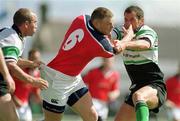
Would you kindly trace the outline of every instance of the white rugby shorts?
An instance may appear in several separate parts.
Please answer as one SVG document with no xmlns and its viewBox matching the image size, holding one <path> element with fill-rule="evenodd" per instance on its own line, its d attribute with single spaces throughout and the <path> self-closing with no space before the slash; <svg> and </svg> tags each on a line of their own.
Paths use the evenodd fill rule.
<svg viewBox="0 0 180 121">
<path fill-rule="evenodd" d="M 178 108 L 173 108 L 172 111 L 173 116 L 176 120 L 180 120 L 180 108 L 176 107 Z"/>
<path fill-rule="evenodd" d="M 50 104 L 56 106 L 65 106 L 67 103 L 69 96 L 78 90 L 84 87 L 86 87 L 83 81 L 81 76 L 80 75 L 76 76 L 71 76 L 64 74 L 49 67 L 45 65 L 40 65 L 40 69 L 41 75 L 42 78 L 48 81 L 49 85 L 48 89 L 44 90 L 41 91 L 41 95 L 44 102 L 45 101 Z"/>
<path fill-rule="evenodd" d="M 30 106 L 27 104 L 26 104 L 21 107 L 16 109 L 17 114 L 20 121 L 32 121 L 32 114 Z"/>
<path fill-rule="evenodd" d="M 107 120 L 108 114 L 109 111 L 107 102 L 105 102 L 101 100 L 94 98 L 91 100 L 93 101 L 93 105 L 94 105 L 97 112 L 100 117 L 101 115 L 101 117 L 103 120 Z"/>
</svg>

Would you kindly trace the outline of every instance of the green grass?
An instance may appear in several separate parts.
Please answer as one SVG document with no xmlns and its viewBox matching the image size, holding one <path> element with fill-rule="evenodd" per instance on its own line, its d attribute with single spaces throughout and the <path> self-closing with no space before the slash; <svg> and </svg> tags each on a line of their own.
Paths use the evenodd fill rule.
<svg viewBox="0 0 180 121">
<path fill-rule="evenodd" d="M 62 121 L 82 121 L 82 119 L 77 115 L 73 115 L 65 114 L 63 117 Z M 33 117 L 33 121 L 41 121 L 43 118 L 44 117 L 40 114 L 34 114 Z M 107 121 L 113 121 L 113 117 L 109 117 Z"/>
<path fill-rule="evenodd" d="M 65 114 L 63 117 L 62 121 L 82 121 L 82 119 L 77 115 L 75 115 Z M 37 115 L 33 115 L 33 121 L 41 121 L 43 120 L 39 120 L 42 119 L 43 115 L 42 117 L 42 114 L 35 114 Z M 155 118 L 151 118 L 150 121 L 168 121 L 166 117 L 162 118 L 164 117 L 157 117 L 157 119 Z M 114 121 L 114 117 L 109 117 L 107 121 Z"/>
</svg>

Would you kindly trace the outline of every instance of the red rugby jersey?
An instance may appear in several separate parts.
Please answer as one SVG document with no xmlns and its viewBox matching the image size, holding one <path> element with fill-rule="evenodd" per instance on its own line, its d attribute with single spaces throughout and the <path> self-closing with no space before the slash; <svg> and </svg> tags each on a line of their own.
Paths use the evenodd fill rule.
<svg viewBox="0 0 180 121">
<path fill-rule="evenodd" d="M 167 99 L 172 100 L 170 101 L 174 102 L 177 107 L 180 107 L 180 77 L 178 76 L 175 76 L 171 77 L 166 80 L 167 94 Z"/>
<path fill-rule="evenodd" d="M 99 69 L 101 68 L 96 68 L 91 70 L 83 77 L 84 82 L 87 84 L 87 85 L 92 97 L 103 101 L 108 102 L 109 100 L 109 96 L 108 96 L 110 92 L 117 90 L 119 90 L 119 83 L 120 75 L 117 71 L 109 70 L 110 71 L 105 74 Z"/>
<path fill-rule="evenodd" d="M 65 35 L 63 42 L 59 51 L 55 58 L 48 64 L 48 66 L 67 75 L 74 76 L 78 75 L 87 64 L 94 58 L 99 56 L 100 57 L 106 57 L 106 58 L 114 56 L 113 52 L 113 48 L 110 43 L 110 40 L 104 35 L 95 29 L 90 21 L 90 16 L 86 15 L 82 15 L 75 18 L 70 27 Z"/>
<path fill-rule="evenodd" d="M 14 77 L 13 79 L 15 80 L 16 88 L 14 94 L 22 103 L 28 103 L 29 98 L 30 94 L 30 93 L 34 92 L 32 93 L 38 93 L 39 88 L 33 87 L 31 84 L 27 83 L 24 82 Z M 34 77 L 40 77 L 40 71 L 38 70 L 31 71 L 31 70 L 27 68 L 23 70 L 28 74 L 29 74 Z"/>
</svg>

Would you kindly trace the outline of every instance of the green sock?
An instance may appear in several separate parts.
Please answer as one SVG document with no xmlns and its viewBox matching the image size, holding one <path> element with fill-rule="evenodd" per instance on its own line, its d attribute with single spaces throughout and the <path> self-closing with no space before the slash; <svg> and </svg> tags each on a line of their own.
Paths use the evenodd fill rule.
<svg viewBox="0 0 180 121">
<path fill-rule="evenodd" d="M 148 107 L 146 103 L 142 101 L 138 101 L 140 102 L 137 102 L 135 107 L 136 109 L 136 121 L 149 121 L 149 111 Z"/>
</svg>

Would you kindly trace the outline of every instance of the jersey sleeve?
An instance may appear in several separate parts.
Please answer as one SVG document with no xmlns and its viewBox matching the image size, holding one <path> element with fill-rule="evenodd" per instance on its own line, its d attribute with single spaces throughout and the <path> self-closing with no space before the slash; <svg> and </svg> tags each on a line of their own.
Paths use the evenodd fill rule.
<svg viewBox="0 0 180 121">
<path fill-rule="evenodd" d="M 158 39 L 157 34 L 157 33 L 152 30 L 140 30 L 140 31 L 136 33 L 137 40 L 138 39 L 144 39 L 149 41 L 151 45 L 151 46 L 155 44 L 156 40 Z"/>
<path fill-rule="evenodd" d="M 111 32 L 111 39 L 113 40 L 117 40 L 115 39 L 121 40 L 123 35 L 122 29 L 121 31 L 120 28 L 114 27 L 112 31 Z"/>
<path fill-rule="evenodd" d="M 108 37 L 106 37 L 101 40 L 99 40 L 99 41 L 103 47 L 106 53 L 113 54 L 114 54 L 113 46 L 112 46 Z"/>
<path fill-rule="evenodd" d="M 2 50 L 6 61 L 16 61 L 17 63 L 19 56 L 20 52 L 18 48 L 14 46 L 6 46 L 8 47 L 3 47 Z"/>
</svg>

